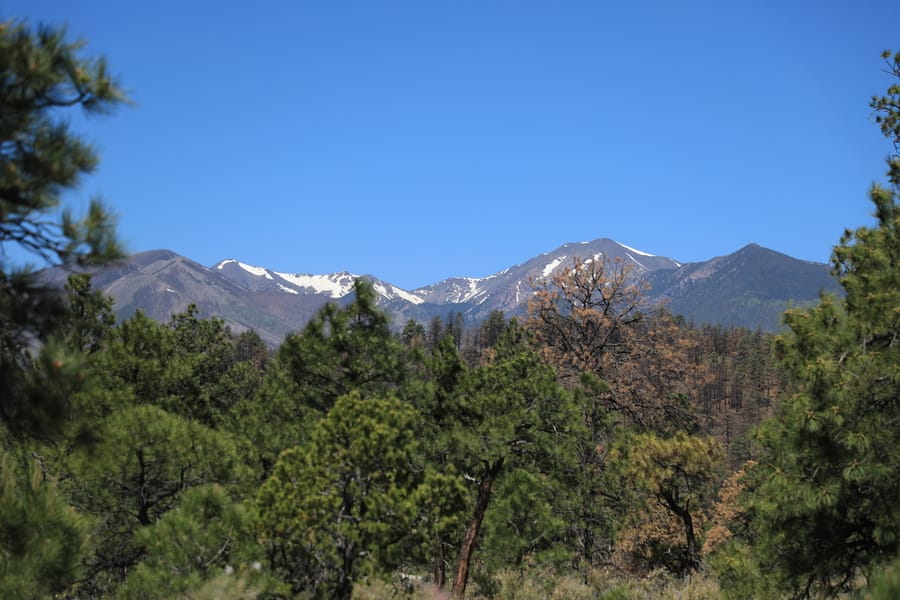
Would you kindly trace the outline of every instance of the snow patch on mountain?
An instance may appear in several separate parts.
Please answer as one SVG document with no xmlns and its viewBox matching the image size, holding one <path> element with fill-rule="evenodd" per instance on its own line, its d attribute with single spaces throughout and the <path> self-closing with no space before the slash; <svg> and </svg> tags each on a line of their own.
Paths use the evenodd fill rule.
<svg viewBox="0 0 900 600">
<path fill-rule="evenodd" d="M 424 302 L 423 299 L 416 295 L 396 287 L 392 286 L 386 286 L 382 283 L 376 282 L 372 284 L 375 291 L 382 296 L 390 300 L 398 298 L 414 304 L 420 304 Z"/>
<path fill-rule="evenodd" d="M 545 266 L 542 272 L 542 277 L 545 278 L 549 276 L 558 266 L 564 262 L 567 256 L 563 255 L 555 259 L 549 263 Z"/>
<path fill-rule="evenodd" d="M 272 281 L 274 279 L 266 268 L 249 265 L 233 259 L 229 259 L 221 262 L 217 265 L 217 269 L 222 270 L 224 266 L 232 262 L 245 271 L 255 276 L 261 276 Z"/>
<path fill-rule="evenodd" d="M 448 304 L 461 304 L 473 300 L 482 299 L 487 292 L 485 283 L 499 276 L 495 274 L 484 278 L 456 277 L 444 280 L 436 284 L 415 290 L 416 295 L 429 303 Z"/>
<path fill-rule="evenodd" d="M 393 288 L 395 294 L 399 297 L 405 300 L 414 304 L 420 304 L 425 303 L 423 299 L 416 295 L 401 289 L 397 288 Z"/>
<path fill-rule="evenodd" d="M 643 269 L 643 265 L 638 260 L 633 257 L 630 253 L 626 252 L 626 256 L 630 259 L 636 264 Z"/>
<path fill-rule="evenodd" d="M 483 293 L 479 284 L 484 280 L 479 278 L 465 278 L 468 284 L 468 289 L 463 296 L 458 302 L 464 303 L 469 301 Z"/>
<path fill-rule="evenodd" d="M 354 281 L 357 276 L 347 273 L 338 273 L 326 275 L 292 274 L 275 272 L 275 275 L 293 285 L 302 288 L 310 288 L 316 293 L 328 294 L 332 298 L 341 298 L 346 295 L 352 290 Z"/>
<path fill-rule="evenodd" d="M 280 283 L 277 283 L 278 287 L 283 291 L 290 294 L 299 295 L 298 291 L 292 288 L 287 287 Z"/>
<path fill-rule="evenodd" d="M 649 257 L 654 257 L 655 255 L 642 251 L 636 249 L 628 246 L 619 242 L 615 242 L 619 245 L 627 250 L 639 255 Z"/>
</svg>

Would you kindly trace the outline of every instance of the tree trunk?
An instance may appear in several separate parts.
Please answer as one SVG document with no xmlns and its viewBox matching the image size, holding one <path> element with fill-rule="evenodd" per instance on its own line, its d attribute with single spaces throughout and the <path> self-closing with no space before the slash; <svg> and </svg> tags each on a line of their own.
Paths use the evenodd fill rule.
<svg viewBox="0 0 900 600">
<path fill-rule="evenodd" d="M 470 560 L 474 551 L 475 543 L 487 509 L 492 493 L 492 486 L 502 470 L 504 459 L 500 458 L 492 465 L 488 469 L 479 485 L 477 501 L 462 544 L 453 585 L 451 599 L 456 600 L 463 600 L 467 583 Z"/>
<path fill-rule="evenodd" d="M 353 585 L 353 569 L 357 555 L 356 544 L 351 542 L 339 543 L 341 557 L 340 560 L 340 567 L 337 574 L 337 580 L 333 596 L 334 600 L 350 600 L 352 595 Z"/>
<path fill-rule="evenodd" d="M 679 505 L 673 494 L 668 491 L 662 491 L 661 497 L 671 510 L 682 520 L 685 534 L 686 552 L 686 559 L 684 567 L 685 574 L 698 570 L 699 565 L 699 560 L 697 554 L 697 545 L 692 516 L 688 505 L 683 506 Z"/>
<path fill-rule="evenodd" d="M 593 553 L 594 539 L 590 517 L 585 516 L 583 523 L 583 531 L 581 532 L 580 539 L 582 547 L 581 551 L 582 559 L 584 562 L 586 573 L 593 565 Z"/>
<path fill-rule="evenodd" d="M 696 540 L 693 524 L 692 517 L 689 510 L 685 509 L 680 515 L 684 524 L 688 556 L 687 561 L 687 570 L 690 572 L 696 571 L 699 567 L 699 563 Z"/>
<path fill-rule="evenodd" d="M 439 589 L 443 589 L 446 584 L 446 569 L 444 555 L 444 545 L 442 536 L 439 534 L 435 534 L 435 551 L 436 553 L 434 563 L 434 580 L 435 584 Z"/>
</svg>

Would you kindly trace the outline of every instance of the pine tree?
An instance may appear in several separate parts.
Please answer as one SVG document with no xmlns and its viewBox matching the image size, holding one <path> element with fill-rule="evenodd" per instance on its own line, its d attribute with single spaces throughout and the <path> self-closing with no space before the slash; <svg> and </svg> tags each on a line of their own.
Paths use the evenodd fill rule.
<svg viewBox="0 0 900 600">
<path fill-rule="evenodd" d="M 82 176 L 93 171 L 99 159 L 93 147 L 68 129 L 68 112 L 78 106 L 88 113 L 107 113 L 126 100 L 103 60 L 80 56 L 84 42 L 67 42 L 65 30 L 42 26 L 31 30 L 25 23 L 0 22 L 0 429 L 22 437 L 56 438 L 66 426 L 72 396 L 81 386 L 85 375 L 83 354 L 95 351 L 96 334 L 108 324 L 100 306 L 94 327 L 81 319 L 94 299 L 88 297 L 85 280 L 70 282 L 70 296 L 86 302 L 67 304 L 57 291 L 39 286 L 30 270 L 10 263 L 7 252 L 12 246 L 31 253 L 45 262 L 69 265 L 99 263 L 121 255 L 114 233 L 113 220 L 98 200 L 92 201 L 85 217 L 78 219 L 59 206 L 62 193 L 77 187 Z M 56 492 L 55 483 L 34 479 L 29 483 L 14 477 L 5 459 L 2 468 L 4 517 L 13 517 L 0 542 L 2 596 L 36 597 L 62 590 L 76 573 L 84 545 L 84 525 Z M 11 497 L 18 498 L 19 508 L 5 501 Z"/>
<path fill-rule="evenodd" d="M 261 488 L 257 497 L 260 536 L 275 568 L 297 592 L 307 590 L 319 598 L 349 599 L 354 581 L 362 574 L 378 574 L 395 567 L 407 558 L 411 548 L 418 547 L 431 531 L 431 524 L 420 520 L 424 507 L 440 503 L 444 497 L 461 493 L 459 479 L 420 467 L 419 443 L 416 436 L 418 415 L 412 406 L 394 398 L 362 397 L 358 392 L 339 397 L 331 409 L 315 425 L 307 441 L 282 453 L 272 475 Z"/>
<path fill-rule="evenodd" d="M 113 311 L 113 299 L 96 290 L 91 290 L 91 276 L 85 273 L 71 275 L 65 286 L 68 304 L 68 321 L 65 342 L 66 347 L 72 351 L 88 354 L 96 353 L 102 349 L 115 323 L 115 315 Z"/>
<path fill-rule="evenodd" d="M 427 461 L 442 473 L 453 469 L 455 460 L 454 452 L 457 428 L 461 417 L 459 395 L 462 384 L 467 374 L 467 369 L 451 336 L 445 336 L 431 352 L 426 361 L 428 380 L 424 390 L 415 397 L 415 405 L 422 417 L 420 437 L 423 442 L 423 450 Z M 433 581 L 440 589 L 446 586 L 447 569 L 461 540 L 455 525 L 459 525 L 464 517 L 465 506 L 459 506 L 456 516 L 459 523 L 447 523 L 449 527 L 436 531 L 432 546 Z"/>
<path fill-rule="evenodd" d="M 664 437 L 651 433 L 638 434 L 631 440 L 620 458 L 625 461 L 624 470 L 633 488 L 637 490 L 637 501 L 634 506 L 639 516 L 632 516 L 639 528 L 657 505 L 667 513 L 664 535 L 644 535 L 638 545 L 654 547 L 654 555 L 646 560 L 651 567 L 664 566 L 673 572 L 683 575 L 699 569 L 702 538 L 701 519 L 711 499 L 712 486 L 721 460 L 721 450 L 715 438 L 678 432 L 674 436 Z M 680 535 L 670 535 L 674 531 Z"/>
<path fill-rule="evenodd" d="M 45 480 L 39 466 L 33 463 L 31 477 L 25 476 L 11 453 L 1 452 L 0 457 L 0 598 L 31 598 L 46 597 L 63 591 L 81 572 L 81 559 L 85 552 L 86 520 L 67 504 L 59 493 L 55 482 Z"/>
<path fill-rule="evenodd" d="M 146 549 L 146 557 L 135 568 L 130 570 L 122 586 L 116 590 L 116 598 L 146 600 L 179 597 L 195 597 L 196 590 L 219 575 L 230 575 L 231 587 L 242 579 L 251 581 L 258 594 L 273 584 L 262 570 L 262 548 L 256 541 L 252 531 L 252 515 L 244 504 L 234 502 L 220 485 L 202 485 L 186 491 L 177 507 L 152 524 L 139 530 L 135 536 L 136 542 Z"/>
<path fill-rule="evenodd" d="M 778 340 L 777 351 L 791 379 L 792 391 L 775 420 L 767 422 L 759 436 L 769 454 L 760 464 L 762 482 L 751 505 L 757 520 L 755 554 L 759 567 L 776 576 L 781 586 L 796 596 L 833 595 L 856 585 L 859 576 L 867 576 L 873 567 L 900 555 L 900 460 L 900 350 L 900 210 L 897 203 L 900 192 L 900 157 L 893 155 L 888 162 L 888 188 L 875 183 L 869 193 L 875 208 L 876 225 L 845 232 L 831 259 L 846 296 L 841 298 L 825 297 L 813 309 L 788 311 L 785 320 L 791 331 Z M 893 83 L 885 96 L 873 98 L 871 104 L 883 132 L 900 148 L 900 84 Z M 900 79 L 900 54 L 884 53 L 892 74 Z"/>
<path fill-rule="evenodd" d="M 35 340 L 43 342 L 50 365 L 66 366 L 71 361 L 62 343 L 51 342 L 51 336 L 65 317 L 65 307 L 58 295 L 38 286 L 30 273 L 8 264 L 5 249 L 12 244 L 50 263 L 81 264 L 101 262 L 121 255 L 110 216 L 99 201 L 93 201 L 86 215 L 78 220 L 66 209 L 57 217 L 62 192 L 76 188 L 82 175 L 92 172 L 99 160 L 94 148 L 69 129 L 65 112 L 78 106 L 88 113 L 107 113 L 126 100 L 103 59 L 84 58 L 79 54 L 85 43 L 66 41 L 65 30 L 41 26 L 33 30 L 22 23 L 0 22 L 0 421 L 13 430 L 44 436 L 56 433 L 65 416 L 67 389 L 58 394 L 46 393 L 51 386 L 69 386 L 77 373 L 30 373 L 35 362 L 27 351 Z"/>
<path fill-rule="evenodd" d="M 64 487 L 73 504 L 96 519 L 92 550 L 87 574 L 76 591 L 81 596 L 110 593 L 142 558 L 145 550 L 133 538 L 139 529 L 153 524 L 177 505 L 182 494 L 192 487 L 213 483 L 239 487 L 240 463 L 233 440 L 227 434 L 207 428 L 200 424 L 166 412 L 153 405 L 120 408 L 105 419 L 99 429 L 96 442 L 78 449 L 70 458 L 71 474 Z"/>
<path fill-rule="evenodd" d="M 354 283 L 354 293 L 352 301 L 344 307 L 329 303 L 318 312 L 302 331 L 288 336 L 277 353 L 277 362 L 294 386 L 292 392 L 297 398 L 301 407 L 323 413 L 328 411 L 337 398 L 353 391 L 377 394 L 396 393 L 407 379 L 407 367 L 403 345 L 391 333 L 387 316 L 377 307 L 374 289 L 365 280 L 357 279 Z"/>
<path fill-rule="evenodd" d="M 425 335 L 425 329 L 422 324 L 410 318 L 406 323 L 401 333 L 401 341 L 405 346 L 419 348 L 424 345 Z"/>
<path fill-rule="evenodd" d="M 452 598 L 464 598 L 477 541 L 488 510 L 501 480 L 511 470 L 524 469 L 543 474 L 555 472 L 571 453 L 570 445 L 580 431 L 580 423 L 570 397 L 557 383 L 555 374 L 533 348 L 527 332 L 513 320 L 507 327 L 497 345 L 488 351 L 484 364 L 467 372 L 461 381 L 459 392 L 448 397 L 450 418 L 446 421 L 448 440 L 448 462 L 456 465 L 459 472 L 465 473 L 473 489 L 468 523 L 463 534 L 452 589 Z"/>
</svg>

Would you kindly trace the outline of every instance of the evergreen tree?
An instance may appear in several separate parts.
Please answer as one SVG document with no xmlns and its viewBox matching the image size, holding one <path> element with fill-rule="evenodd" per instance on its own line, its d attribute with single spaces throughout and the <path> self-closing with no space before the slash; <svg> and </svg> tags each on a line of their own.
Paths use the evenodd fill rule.
<svg viewBox="0 0 900 600">
<path fill-rule="evenodd" d="M 546 568 L 555 571 L 570 564 L 573 552 L 567 536 L 568 526 L 564 513 L 560 509 L 560 496 L 566 494 L 564 484 L 552 474 L 544 473 L 534 469 L 517 468 L 511 470 L 499 481 L 491 510 L 486 513 L 483 530 L 482 552 L 483 558 L 481 562 L 489 573 L 511 568 L 522 569 Z"/>
<path fill-rule="evenodd" d="M 624 462 L 623 468 L 631 488 L 637 492 L 637 499 L 633 506 L 632 520 L 639 528 L 647 522 L 647 516 L 652 518 L 655 506 L 662 507 L 669 518 L 658 534 L 644 533 L 636 544 L 651 551 L 644 553 L 645 567 L 653 568 L 663 566 L 680 575 L 688 574 L 700 568 L 702 537 L 701 519 L 712 501 L 712 489 L 721 459 L 721 451 L 715 438 L 678 432 L 668 438 L 651 433 L 641 433 L 628 440 L 625 450 L 618 458 Z M 671 535 L 672 530 L 680 535 Z"/>
<path fill-rule="evenodd" d="M 449 409 L 454 418 L 447 423 L 450 436 L 449 460 L 456 465 L 459 472 L 465 473 L 473 488 L 468 522 L 462 539 L 452 590 L 453 598 L 464 598 L 477 541 L 488 509 L 495 494 L 497 484 L 507 472 L 520 468 L 544 474 L 555 471 L 569 454 L 568 449 L 580 424 L 569 395 L 557 385 L 554 372 L 530 345 L 527 333 L 513 320 L 507 327 L 498 344 L 488 352 L 485 364 L 469 371 L 461 383 L 460 392 L 451 398 L 457 404 Z"/>
<path fill-rule="evenodd" d="M 358 392 L 339 397 L 325 416 L 317 422 L 308 441 L 282 453 L 271 478 L 260 489 L 257 500 L 260 534 L 274 567 L 297 591 L 306 590 L 321 598 L 349 599 L 354 581 L 363 573 L 378 574 L 395 567 L 408 558 L 408 552 L 433 530 L 430 524 L 419 520 L 423 507 L 440 503 L 445 496 L 459 493 L 459 480 L 418 466 L 420 455 L 416 435 L 418 415 L 410 405 L 395 399 L 374 397 L 363 398 Z"/>
<path fill-rule="evenodd" d="M 451 336 L 458 351 L 462 349 L 464 329 L 464 317 L 461 312 L 451 311 L 446 318 L 446 331 L 445 336 Z"/>
<path fill-rule="evenodd" d="M 43 343 L 51 364 L 65 365 L 71 361 L 63 345 L 50 339 L 65 316 L 64 303 L 55 292 L 39 287 L 31 274 L 7 263 L 5 248 L 13 244 L 50 263 L 77 264 L 93 263 L 120 256 L 110 217 L 99 201 L 93 201 L 85 217 L 76 219 L 66 210 L 56 219 L 62 193 L 78 186 L 81 176 L 94 170 L 99 159 L 93 147 L 68 129 L 66 110 L 77 106 L 89 113 L 107 113 L 126 100 L 103 60 L 81 57 L 82 42 L 67 42 L 64 30 L 41 26 L 33 30 L 23 23 L 8 21 L 0 23 L 0 420 L 11 428 L 43 436 L 57 432 L 66 414 L 66 388 L 59 393 L 47 392 L 51 386 L 71 386 L 78 372 L 35 377 L 26 373 L 35 365 L 27 350 L 36 340 Z"/>
<path fill-rule="evenodd" d="M 217 576 L 230 575 L 232 586 L 241 578 L 250 580 L 256 589 L 272 588 L 273 584 L 262 570 L 262 550 L 252 534 L 251 515 L 244 505 L 233 502 L 223 487 L 216 485 L 203 485 L 186 491 L 177 507 L 152 524 L 137 531 L 135 541 L 145 548 L 147 555 L 127 576 L 122 586 L 116 590 L 116 598 L 146 600 L 179 597 L 193 597 L 197 590 Z"/>
<path fill-rule="evenodd" d="M 80 448 L 71 456 L 71 476 L 64 485 L 73 504 L 97 519 L 93 535 L 93 554 L 88 561 L 88 572 L 77 591 L 79 595 L 110 593 L 143 557 L 144 549 L 133 537 L 140 528 L 151 525 L 177 505 L 181 494 L 192 487 L 210 483 L 239 487 L 241 472 L 234 442 L 227 434 L 209 429 L 200 424 L 166 412 L 154 406 L 137 406 L 118 409 L 103 421 L 95 443 Z"/>
<path fill-rule="evenodd" d="M 85 552 L 86 520 L 65 503 L 54 482 L 45 480 L 39 466 L 35 463 L 30 474 L 25 475 L 18 469 L 12 454 L 4 452 L 0 454 L 0 598 L 39 598 L 62 592 L 81 572 L 81 560 Z"/>
<path fill-rule="evenodd" d="M 247 463 L 252 466 L 252 478 L 260 485 L 270 477 L 281 452 L 297 445 L 307 438 L 313 423 L 322 415 L 298 405 L 295 384 L 282 366 L 275 359 L 261 376 L 256 390 L 237 401 L 224 417 L 222 427 L 233 434 Z"/>
<path fill-rule="evenodd" d="M 454 455 L 455 441 L 462 416 L 460 398 L 462 384 L 467 374 L 467 369 L 451 337 L 446 335 L 432 351 L 426 362 L 428 381 L 423 392 L 415 396 L 414 402 L 422 418 L 419 437 L 423 442 L 423 451 L 427 461 L 442 473 L 455 468 L 458 457 Z M 432 549 L 433 557 L 433 582 L 440 588 L 444 588 L 447 582 L 446 577 L 447 568 L 453 558 L 461 540 L 454 526 L 461 524 L 465 506 L 457 506 L 455 513 L 458 522 L 448 522 L 447 527 L 436 531 Z M 448 509 L 447 514 L 455 511 Z"/>
<path fill-rule="evenodd" d="M 200 319 L 195 305 L 190 305 L 185 312 L 173 316 L 169 324 L 176 353 L 172 360 L 179 363 L 185 375 L 172 382 L 171 393 L 179 399 L 178 404 L 166 408 L 177 413 L 194 419 L 209 426 L 214 426 L 228 409 L 238 400 L 237 393 L 248 386 L 241 381 L 244 376 L 250 376 L 251 382 L 255 379 L 252 372 L 239 373 L 234 358 L 234 338 L 222 320 L 217 318 Z"/>
<path fill-rule="evenodd" d="M 505 326 L 506 320 L 503 311 L 497 310 L 492 310 L 485 321 L 481 324 L 479 331 L 479 344 L 481 348 L 486 348 L 494 346 L 499 340 Z"/>
<path fill-rule="evenodd" d="M 6 448 L 11 443 L 8 432 L 18 435 L 20 444 L 29 437 L 56 438 L 65 427 L 71 409 L 70 398 L 82 385 L 84 340 L 67 339 L 59 329 L 71 320 L 59 292 L 38 286 L 32 273 L 9 262 L 7 250 L 15 245 L 49 263 L 84 264 L 100 262 L 120 255 L 109 214 L 96 199 L 81 220 L 60 209 L 61 194 L 78 186 L 81 176 L 93 170 L 98 160 L 96 150 L 67 127 L 67 110 L 79 107 L 89 113 L 106 113 L 125 100 L 104 60 L 81 57 L 82 42 L 66 42 L 65 31 L 48 27 L 29 28 L 25 23 L 0 22 L 0 435 Z M 6 453 L 0 466 L 0 594 L 4 597 L 40 597 L 61 592 L 80 571 L 80 561 L 85 549 L 85 524 L 35 465 L 34 477 L 18 475 Z M 41 346 L 35 358 L 34 345 Z"/>
<path fill-rule="evenodd" d="M 447 334 L 445 329 L 444 322 L 439 316 L 434 316 L 429 323 L 427 330 L 427 343 L 429 349 L 434 350 L 440 342 Z"/>
<path fill-rule="evenodd" d="M 354 285 L 354 297 L 347 305 L 328 304 L 319 311 L 302 331 L 288 335 L 257 383 L 255 392 L 240 398 L 229 412 L 223 425 L 241 439 L 247 456 L 257 465 L 256 475 L 261 483 L 269 477 L 280 453 L 303 442 L 316 421 L 328 412 L 338 397 L 354 391 L 368 397 L 389 394 L 409 394 L 410 372 L 418 352 L 416 348 L 405 345 L 391 333 L 386 315 L 378 309 L 372 286 L 360 278 Z"/>
<path fill-rule="evenodd" d="M 89 367 L 92 374 L 86 391 L 76 396 L 81 418 L 102 416 L 119 407 L 135 404 L 151 404 L 211 427 L 220 425 L 229 410 L 241 399 L 254 393 L 262 381 L 264 357 L 258 355 L 260 350 L 240 349 L 242 337 L 235 338 L 219 318 L 201 319 L 192 304 L 185 312 L 173 316 L 168 325 L 161 324 L 139 311 L 131 318 L 104 334 L 96 315 L 85 325 L 75 321 L 69 337 L 76 343 L 74 336 L 102 336 L 106 351 L 90 355 Z M 238 359 L 238 352 L 257 353 L 244 361 Z M 75 306 L 86 305 L 86 299 L 79 299 Z"/>
<path fill-rule="evenodd" d="M 900 210 L 897 203 L 900 192 L 900 156 L 889 158 L 888 188 L 875 183 L 869 195 L 875 207 L 876 225 L 845 232 L 833 254 L 832 265 L 846 294 L 844 298 L 824 297 L 814 309 L 789 311 L 784 318 L 791 331 L 779 339 L 777 350 L 790 378 L 793 391 L 775 419 L 766 423 L 759 436 L 769 455 L 760 464 L 762 482 L 751 504 L 756 520 L 754 553 L 758 568 L 778 576 L 777 583 L 796 596 L 833 595 L 857 584 L 860 575 L 867 576 L 875 565 L 892 560 L 900 554 L 900 460 L 897 452 L 900 442 L 900 351 Z M 895 82 L 884 96 L 871 100 L 882 130 L 900 149 L 900 83 Z M 900 54 L 884 53 L 892 74 L 900 79 Z"/>
<path fill-rule="evenodd" d="M 337 398 L 354 391 L 379 395 L 397 392 L 407 380 L 407 366 L 402 345 L 390 332 L 387 316 L 377 308 L 374 290 L 365 280 L 357 279 L 354 283 L 354 295 L 350 303 L 344 307 L 329 303 L 319 311 L 300 333 L 291 334 L 285 339 L 277 354 L 278 363 L 293 384 L 291 393 L 296 396 L 301 407 L 323 413 L 328 411 Z"/>
<path fill-rule="evenodd" d="M 405 346 L 412 347 L 423 347 L 425 340 L 425 329 L 423 325 L 410 318 L 405 325 L 401 333 L 401 340 Z"/>
<path fill-rule="evenodd" d="M 113 311 L 113 299 L 96 290 L 91 290 L 91 276 L 87 274 L 73 274 L 69 278 L 65 286 L 68 303 L 68 316 L 66 326 L 65 346 L 71 351 L 92 354 L 104 348 L 106 340 L 115 324 L 115 315 Z"/>
</svg>

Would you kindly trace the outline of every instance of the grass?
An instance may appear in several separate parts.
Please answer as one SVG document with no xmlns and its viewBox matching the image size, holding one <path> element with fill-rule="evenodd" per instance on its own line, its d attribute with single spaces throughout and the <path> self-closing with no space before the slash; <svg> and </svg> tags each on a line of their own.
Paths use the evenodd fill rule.
<svg viewBox="0 0 900 600">
<path fill-rule="evenodd" d="M 685 579 L 673 577 L 662 572 L 658 572 L 639 580 L 608 576 L 600 572 L 590 574 L 587 579 L 571 574 L 553 574 L 545 572 L 527 572 L 504 569 L 493 576 L 489 591 L 486 585 L 474 583 L 467 589 L 466 599 L 472 600 L 717 600 L 722 596 L 718 584 L 713 578 L 700 573 Z M 450 597 L 447 591 L 438 589 L 429 583 L 422 583 L 410 585 L 399 582 L 370 581 L 356 585 L 353 595 L 354 600 L 446 600 Z"/>
</svg>

